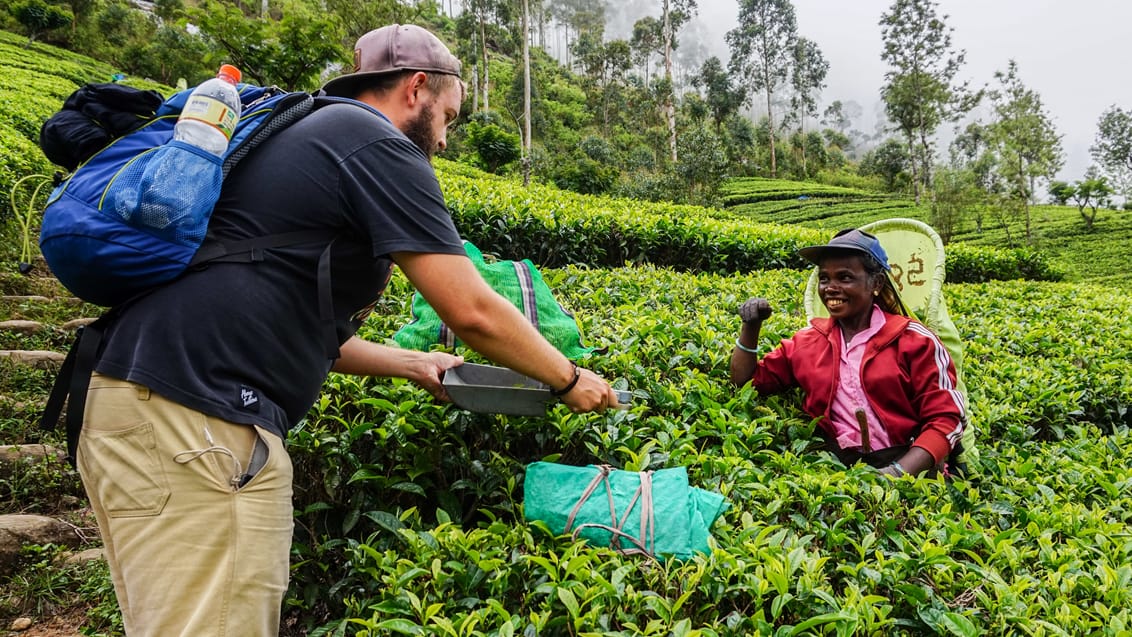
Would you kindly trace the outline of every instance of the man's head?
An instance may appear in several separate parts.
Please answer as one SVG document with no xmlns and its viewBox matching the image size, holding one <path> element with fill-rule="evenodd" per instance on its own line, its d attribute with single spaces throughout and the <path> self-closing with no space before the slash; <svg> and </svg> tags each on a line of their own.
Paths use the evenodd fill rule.
<svg viewBox="0 0 1132 637">
<path fill-rule="evenodd" d="M 328 95 L 348 97 L 369 103 L 379 109 L 429 157 L 445 147 L 447 126 L 457 117 L 465 94 L 464 85 L 460 78 L 461 63 L 433 33 L 414 25 L 390 25 L 366 33 L 357 42 L 354 55 L 355 63 L 353 72 L 331 80 L 322 89 Z"/>
</svg>

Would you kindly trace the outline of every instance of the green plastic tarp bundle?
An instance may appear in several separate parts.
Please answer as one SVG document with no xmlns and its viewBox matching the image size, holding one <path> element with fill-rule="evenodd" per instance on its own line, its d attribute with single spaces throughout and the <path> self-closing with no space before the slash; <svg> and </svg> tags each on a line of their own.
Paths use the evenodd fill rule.
<svg viewBox="0 0 1132 637">
<path fill-rule="evenodd" d="M 499 294 L 513 303 L 541 333 L 546 339 L 568 358 L 575 360 L 593 352 L 595 348 L 583 345 L 580 328 L 574 316 L 558 303 L 549 287 L 530 260 L 486 262 L 482 253 L 475 245 L 465 239 L 464 246 L 466 253 L 487 283 Z M 441 320 L 425 299 L 417 291 L 412 300 L 412 321 L 393 334 L 393 339 L 403 348 L 427 351 L 434 345 L 439 344 L 451 349 L 462 343 Z"/>
<path fill-rule="evenodd" d="M 698 553 L 709 553 L 710 528 L 729 505 L 722 495 L 690 486 L 685 467 L 675 467 L 656 471 L 632 472 L 593 465 L 578 467 L 546 462 L 534 462 L 527 467 L 524 483 L 524 516 L 529 521 L 543 521 L 553 533 L 560 535 L 570 533 L 595 545 L 609 546 L 625 554 L 647 554 L 662 560 L 670 558 L 687 559 Z"/>
</svg>

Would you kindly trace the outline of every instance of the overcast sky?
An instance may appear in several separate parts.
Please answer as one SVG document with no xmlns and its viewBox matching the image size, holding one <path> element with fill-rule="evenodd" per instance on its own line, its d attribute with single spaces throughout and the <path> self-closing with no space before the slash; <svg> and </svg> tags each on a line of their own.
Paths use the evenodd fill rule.
<svg viewBox="0 0 1132 637">
<path fill-rule="evenodd" d="M 1024 84 L 1039 94 L 1062 139 L 1067 162 L 1057 178 L 1069 181 L 1079 179 L 1091 162 L 1088 150 L 1095 136 L 1097 119 L 1112 104 L 1128 110 L 1132 104 L 1132 0 L 939 0 L 938 11 L 949 16 L 945 22 L 953 28 L 952 47 L 966 51 L 966 63 L 956 79 L 971 81 L 971 86 L 996 85 L 994 72 L 1006 69 L 1009 59 L 1015 59 Z M 821 100 L 822 109 L 834 100 L 855 100 L 865 109 L 865 121 L 857 123 L 859 129 L 872 133 L 874 108 L 887 66 L 880 60 L 881 42 L 879 19 L 892 5 L 892 0 L 794 0 L 799 35 L 816 42 L 831 65 Z M 716 36 L 710 39 L 719 49 L 712 52 L 726 62 L 729 56 L 722 36 L 737 23 L 737 0 L 699 0 L 699 21 Z"/>
</svg>

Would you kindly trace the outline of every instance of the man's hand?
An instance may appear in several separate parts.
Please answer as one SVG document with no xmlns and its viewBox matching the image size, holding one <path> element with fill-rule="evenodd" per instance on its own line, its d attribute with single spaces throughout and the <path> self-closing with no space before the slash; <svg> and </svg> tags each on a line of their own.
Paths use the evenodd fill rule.
<svg viewBox="0 0 1132 637">
<path fill-rule="evenodd" d="M 423 354 L 419 360 L 415 361 L 406 377 L 423 388 L 440 401 L 447 402 L 452 402 L 442 383 L 442 378 L 445 371 L 449 369 L 463 364 L 464 360 L 462 356 L 458 356 L 438 351 L 434 351 Z"/>
<path fill-rule="evenodd" d="M 594 372 L 578 367 L 579 374 L 578 381 L 572 389 L 559 397 L 561 401 L 567 404 L 574 413 L 592 412 L 602 412 L 609 408 L 618 408 L 619 404 L 615 393 L 610 384 Z"/>
<path fill-rule="evenodd" d="M 744 323 L 760 323 L 770 317 L 772 313 L 771 307 L 766 299 L 762 298 L 751 298 L 742 304 L 739 309 L 739 316 Z"/>
</svg>

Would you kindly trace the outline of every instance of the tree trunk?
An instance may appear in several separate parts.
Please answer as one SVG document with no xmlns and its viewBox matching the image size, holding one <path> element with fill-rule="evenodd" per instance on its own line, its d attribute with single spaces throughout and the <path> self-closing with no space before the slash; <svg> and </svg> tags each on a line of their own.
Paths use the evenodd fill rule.
<svg viewBox="0 0 1132 637">
<path fill-rule="evenodd" d="M 472 67 L 473 79 L 472 83 L 473 93 L 473 102 L 472 113 L 475 113 L 479 111 L 479 80 L 478 65 L 473 63 Z"/>
<path fill-rule="evenodd" d="M 913 131 L 907 131 L 906 135 L 908 144 L 910 164 L 912 172 L 911 179 L 914 191 L 914 201 L 917 206 L 921 204 L 921 192 L 917 166 L 918 162 L 915 150 L 915 139 Z"/>
<path fill-rule="evenodd" d="M 921 176 L 925 193 L 931 190 L 932 186 L 930 148 L 925 129 L 921 125 L 920 132 L 921 156 Z"/>
<path fill-rule="evenodd" d="M 529 23 L 529 0 L 523 0 L 523 17 L 522 21 L 523 43 L 522 53 L 523 57 L 524 77 L 523 99 L 524 103 L 523 122 L 522 156 L 521 160 L 524 188 L 530 185 L 531 142 L 531 77 L 529 43 L 530 38 Z"/>
<path fill-rule="evenodd" d="M 483 110 L 486 111 L 490 110 L 489 101 L 489 78 L 488 55 L 487 51 L 484 21 L 482 15 L 480 18 L 480 37 L 482 50 L 483 72 Z"/>
<path fill-rule="evenodd" d="M 1020 180 L 1022 185 L 1025 189 L 1023 193 L 1024 197 L 1023 205 L 1024 205 L 1025 226 L 1027 243 L 1032 245 L 1033 241 L 1032 232 L 1030 208 L 1030 200 L 1032 191 L 1026 187 L 1027 183 L 1025 167 L 1026 165 L 1025 160 L 1020 158 L 1019 161 L 1019 174 L 1024 176 Z"/>
<path fill-rule="evenodd" d="M 677 141 L 674 98 L 674 89 L 672 71 L 672 58 L 671 51 L 672 35 L 668 0 L 664 0 L 663 7 L 663 26 L 664 48 L 665 71 L 667 83 L 667 92 L 664 103 L 664 110 L 669 132 L 670 157 L 674 166 L 677 161 Z"/>
<path fill-rule="evenodd" d="M 800 116 L 799 121 L 801 140 L 801 161 L 804 178 L 808 178 L 807 155 L 806 149 L 807 143 L 804 124 L 806 114 L 804 108 Z"/>
<path fill-rule="evenodd" d="M 775 128 L 772 110 L 772 94 L 768 76 L 766 90 L 768 113 L 768 130 L 770 146 L 770 156 L 771 160 L 770 173 L 771 178 L 777 178 L 776 151 L 776 147 Z"/>
</svg>

